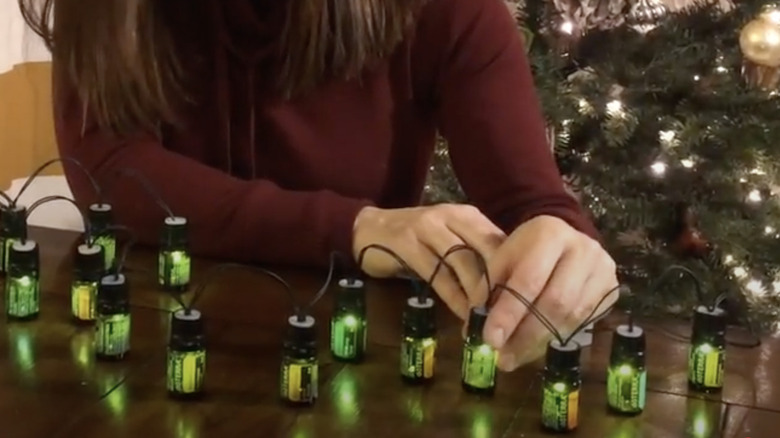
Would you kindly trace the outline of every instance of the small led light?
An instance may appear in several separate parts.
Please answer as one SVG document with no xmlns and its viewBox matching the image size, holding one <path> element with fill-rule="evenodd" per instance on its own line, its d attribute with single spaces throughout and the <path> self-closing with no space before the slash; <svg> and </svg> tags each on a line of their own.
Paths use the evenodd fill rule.
<svg viewBox="0 0 780 438">
<path fill-rule="evenodd" d="M 497 371 L 497 351 L 483 341 L 483 332 L 488 313 L 486 308 L 478 307 L 471 310 L 468 323 L 468 331 L 463 350 L 462 368 L 461 372 L 462 386 L 466 392 L 484 394 L 491 394 L 495 391 Z"/>
<path fill-rule="evenodd" d="M 418 384 L 430 382 L 434 378 L 437 346 L 436 333 L 436 322 L 434 312 L 434 301 L 430 298 L 421 299 L 417 297 L 412 297 L 407 300 L 407 305 L 403 314 L 403 336 L 401 344 L 400 372 L 403 380 L 410 384 Z"/>
<path fill-rule="evenodd" d="M 204 386 L 206 366 L 206 352 L 204 328 L 200 312 L 193 309 L 181 309 L 172 314 L 170 324 L 171 329 L 167 353 L 167 391 L 174 398 L 190 399 L 202 395 Z"/>
<path fill-rule="evenodd" d="M 726 312 L 720 308 L 710 309 L 705 306 L 699 306 L 695 311 L 689 356 L 688 377 L 690 387 L 697 391 L 712 392 L 718 391 L 723 387 L 724 374 L 725 350 Z"/>
<path fill-rule="evenodd" d="M 619 100 L 613 100 L 609 102 L 608 102 L 606 106 L 607 108 L 608 113 L 609 113 L 614 116 L 619 114 L 623 112 L 622 111 L 623 106 L 621 101 Z"/>
<path fill-rule="evenodd" d="M 617 327 L 613 337 L 611 354 L 607 380 L 607 391 L 608 405 L 613 411 L 624 414 L 639 414 L 644 410 L 646 399 L 646 382 L 647 374 L 645 366 L 645 336 L 643 330 L 636 326 L 622 325 Z"/>
<path fill-rule="evenodd" d="M 99 359 L 110 360 L 122 360 L 130 350 L 130 341 L 131 319 L 128 286 L 124 274 L 110 274 L 101 278 L 98 288 L 96 307 L 96 322 L 95 353 Z"/>
<path fill-rule="evenodd" d="M 760 202 L 762 201 L 762 197 L 760 192 L 761 191 L 753 189 L 748 195 L 748 201 L 755 203 Z"/>
<path fill-rule="evenodd" d="M 283 400 L 294 405 L 311 405 L 315 403 L 318 396 L 318 365 L 315 328 L 315 319 L 311 316 L 307 316 L 301 320 L 298 316 L 291 316 L 288 320 L 289 324 L 287 338 L 285 339 L 283 357 L 281 368 L 280 395 Z"/>
<path fill-rule="evenodd" d="M 659 138 L 662 142 L 666 143 L 670 143 L 674 142 L 676 135 L 675 131 L 671 130 L 662 130 L 664 131 L 659 131 Z"/>
<path fill-rule="evenodd" d="M 114 262 L 116 255 L 116 237 L 114 233 L 111 229 L 113 225 L 113 217 L 111 205 L 104 203 L 90 205 L 88 213 L 88 219 L 96 244 L 102 247 L 104 262 L 104 270 L 110 269 Z"/>
<path fill-rule="evenodd" d="M 564 345 L 554 339 L 548 346 L 546 358 L 546 364 L 543 377 L 542 424 L 545 429 L 556 432 L 566 432 L 575 430 L 578 425 L 579 398 L 581 383 L 580 354 L 582 348 L 575 342 L 571 341 Z"/>
<path fill-rule="evenodd" d="M 187 220 L 181 217 L 169 217 L 165 219 L 158 264 L 159 284 L 166 290 L 176 291 L 180 292 L 186 290 L 190 283 L 191 267 L 191 259 L 188 248 L 189 244 Z"/>
<path fill-rule="evenodd" d="M 27 211 L 26 207 L 16 206 L 13 208 L 5 208 L 0 211 L 0 273 L 6 272 L 7 268 L 11 245 L 16 241 L 27 239 Z"/>
<path fill-rule="evenodd" d="M 651 165 L 651 168 L 653 172 L 656 176 L 663 176 L 665 173 L 667 169 L 667 165 L 665 163 L 658 161 Z"/>
<path fill-rule="evenodd" d="M 366 301 L 364 282 L 360 280 L 354 279 L 341 279 L 338 284 L 338 289 L 335 299 L 335 308 L 331 323 L 331 335 L 330 346 L 332 354 L 337 360 L 351 362 L 359 362 L 363 360 L 366 348 L 367 336 Z"/>
<path fill-rule="evenodd" d="M 31 320 L 37 318 L 39 313 L 40 301 L 39 276 L 40 268 L 39 248 L 35 241 L 27 240 L 12 240 L 12 244 L 8 247 L 7 258 L 8 262 L 5 285 L 6 316 L 11 320 Z"/>
<path fill-rule="evenodd" d="M 571 35 L 572 34 L 574 29 L 574 24 L 569 21 L 565 21 L 561 24 L 560 29 L 563 33 Z"/>
<path fill-rule="evenodd" d="M 689 169 L 694 167 L 695 163 L 692 159 L 684 159 L 680 161 L 683 166 L 684 167 Z"/>
<path fill-rule="evenodd" d="M 95 313 L 98 284 L 105 271 L 104 262 L 103 247 L 97 244 L 91 245 L 87 244 L 83 244 L 78 247 L 74 263 L 74 276 L 71 286 L 71 308 L 73 317 L 80 322 L 90 322 L 95 320 Z"/>
</svg>

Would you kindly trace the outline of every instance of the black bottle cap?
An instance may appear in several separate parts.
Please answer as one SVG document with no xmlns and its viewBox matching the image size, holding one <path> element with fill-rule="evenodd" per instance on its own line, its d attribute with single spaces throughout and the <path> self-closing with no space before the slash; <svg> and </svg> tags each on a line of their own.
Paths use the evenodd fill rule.
<svg viewBox="0 0 780 438">
<path fill-rule="evenodd" d="M 481 340 L 483 333 L 485 324 L 487 319 L 488 313 L 487 309 L 484 307 L 477 307 L 471 309 L 468 322 L 468 337 L 479 337 Z"/>
<path fill-rule="evenodd" d="M 644 356 L 646 348 L 646 339 L 644 331 L 641 327 L 634 325 L 622 325 L 617 327 L 613 335 L 611 355 L 611 362 L 615 364 L 624 362 L 628 360 L 637 365 L 644 365 Z"/>
<path fill-rule="evenodd" d="M 8 257 L 8 272 L 10 276 L 23 275 L 32 271 L 34 272 L 38 271 L 40 263 L 39 254 L 39 247 L 36 242 L 30 239 L 16 241 L 11 245 Z"/>
<path fill-rule="evenodd" d="M 180 309 L 172 314 L 171 319 L 171 334 L 177 336 L 192 338 L 202 337 L 204 334 L 204 325 L 203 320 L 199 311 L 194 309 Z"/>
<path fill-rule="evenodd" d="M 696 339 L 700 337 L 721 337 L 725 336 L 727 325 L 727 313 L 722 308 L 716 307 L 712 309 L 706 306 L 700 306 L 696 308 L 694 316 L 692 338 Z"/>
<path fill-rule="evenodd" d="M 88 213 L 88 219 L 92 228 L 92 232 L 98 234 L 104 232 L 113 222 L 113 210 L 111 205 L 106 203 L 98 203 L 90 205 Z"/>
<path fill-rule="evenodd" d="M 288 318 L 288 322 L 289 326 L 288 331 L 288 340 L 293 343 L 300 344 L 313 344 L 316 342 L 315 323 L 315 317 L 308 315 L 302 318 L 297 315 L 293 315 Z"/>
<path fill-rule="evenodd" d="M 580 356 L 581 348 L 579 344 L 574 341 L 570 341 L 564 345 L 557 340 L 553 340 L 548 345 L 546 359 L 546 364 L 548 368 L 559 369 L 570 369 L 580 367 Z"/>
<path fill-rule="evenodd" d="M 403 314 L 403 321 L 404 335 L 416 338 L 425 338 L 434 336 L 436 332 L 436 324 L 434 302 L 433 298 L 425 298 L 421 300 L 419 297 L 412 297 L 407 300 L 407 306 Z"/>
<path fill-rule="evenodd" d="M 125 304 L 129 302 L 129 292 L 127 282 L 124 274 L 118 273 L 120 274 L 109 274 L 102 277 L 99 282 L 97 294 L 97 303 L 118 304 Z"/>
<path fill-rule="evenodd" d="M 88 244 L 83 244 L 78 246 L 74 262 L 77 280 L 98 281 L 104 273 L 104 260 L 103 249 L 100 245 Z"/>
<path fill-rule="evenodd" d="M 11 208 L 3 208 L 0 217 L 0 235 L 7 237 L 18 238 L 22 239 L 27 237 L 27 211 L 26 207 L 20 206 L 15 206 Z"/>
<path fill-rule="evenodd" d="M 162 247 L 182 247 L 188 245 L 188 223 L 186 218 L 180 217 L 167 217 L 164 222 L 162 237 Z"/>
</svg>

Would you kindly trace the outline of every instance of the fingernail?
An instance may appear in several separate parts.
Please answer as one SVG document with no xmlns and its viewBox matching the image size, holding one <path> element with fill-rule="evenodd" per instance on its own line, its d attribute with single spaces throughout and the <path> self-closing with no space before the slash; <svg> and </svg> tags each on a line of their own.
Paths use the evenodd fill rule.
<svg viewBox="0 0 780 438">
<path fill-rule="evenodd" d="M 497 349 L 501 349 L 505 342 L 505 332 L 502 328 L 498 328 L 489 332 L 486 340 L 493 348 Z"/>
</svg>

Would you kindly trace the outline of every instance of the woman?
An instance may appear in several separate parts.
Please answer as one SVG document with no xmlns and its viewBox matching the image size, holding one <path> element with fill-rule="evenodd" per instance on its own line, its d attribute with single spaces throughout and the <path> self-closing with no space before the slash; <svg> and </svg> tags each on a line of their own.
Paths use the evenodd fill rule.
<svg viewBox="0 0 780 438">
<path fill-rule="evenodd" d="M 135 168 L 152 182 L 176 213 L 191 220 L 193 249 L 196 254 L 250 262 L 324 264 L 333 250 L 356 256 L 365 245 L 381 244 L 394 250 L 420 275 L 427 278 L 440 255 L 456 244 L 469 243 L 487 258 L 492 279 L 523 292 L 563 331 L 572 330 L 616 282 L 614 262 L 596 241 L 597 233 L 564 188 L 545 138 L 544 125 L 519 35 L 502 0 L 59 0 L 47 0 L 40 14 L 21 0 L 29 23 L 51 44 L 54 62 L 56 133 L 61 154 L 73 157 L 106 179 L 122 169 Z M 541 355 L 550 334 L 509 294 L 502 294 L 491 311 L 484 335 L 501 352 L 501 369 L 511 370 Z M 418 207 L 437 129 L 448 139 L 458 178 L 475 207 L 456 205 Z M 474 259 L 462 254 L 448 259 L 453 269 L 439 276 L 433 287 L 454 313 L 465 320 L 470 305 L 484 304 L 488 292 Z M 139 231 L 143 242 L 155 243 L 163 214 L 136 184 L 120 184 L 112 198 L 119 220 Z M 372 251 L 361 266 L 367 274 L 383 278 L 397 274 L 400 267 L 387 255 Z M 96 200 L 81 174 L 66 172 L 77 201 L 86 205 Z M 56 26 L 47 29 L 52 13 Z"/>
</svg>

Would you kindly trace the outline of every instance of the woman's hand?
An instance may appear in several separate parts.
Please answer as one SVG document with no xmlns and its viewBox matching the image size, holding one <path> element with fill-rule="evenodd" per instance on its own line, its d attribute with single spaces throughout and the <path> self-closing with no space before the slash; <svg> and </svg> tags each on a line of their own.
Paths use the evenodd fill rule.
<svg viewBox="0 0 780 438">
<path fill-rule="evenodd" d="M 381 245 L 390 249 L 403 259 L 416 274 L 427 281 L 441 258 L 451 247 L 467 244 L 489 259 L 506 238 L 505 234 L 480 212 L 477 208 L 467 205 L 444 204 L 434 206 L 396 209 L 364 208 L 355 220 L 353 247 L 356 261 L 362 249 L 373 244 Z M 480 265 L 474 255 L 467 251 L 459 251 L 447 257 L 445 266 L 440 270 L 431 286 L 452 311 L 463 320 L 467 318 L 471 304 L 465 291 L 474 289 L 483 276 Z M 365 252 L 361 270 L 374 277 L 385 278 L 398 275 L 402 268 L 396 260 L 381 250 L 372 249 Z"/>
<path fill-rule="evenodd" d="M 491 282 L 505 284 L 520 293 L 544 315 L 563 336 L 568 336 L 588 317 L 602 298 L 617 285 L 616 264 L 598 242 L 574 229 L 561 219 L 549 216 L 540 216 L 530 220 L 517 228 L 488 260 Z M 542 356 L 552 335 L 525 306 L 508 292 L 497 289 L 498 297 L 490 311 L 485 327 L 485 340 L 499 351 L 499 368 L 509 371 Z M 472 301 L 485 302 L 487 298 L 487 289 L 480 283 L 472 292 Z M 600 306 L 596 314 L 605 310 L 617 301 L 617 293 L 612 293 Z"/>
</svg>

